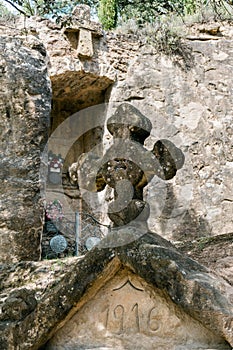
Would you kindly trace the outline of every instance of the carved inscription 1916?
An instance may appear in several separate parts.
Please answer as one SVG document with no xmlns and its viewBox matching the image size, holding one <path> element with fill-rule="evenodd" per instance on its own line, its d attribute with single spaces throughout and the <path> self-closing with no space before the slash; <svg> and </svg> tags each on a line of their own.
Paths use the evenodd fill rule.
<svg viewBox="0 0 233 350">
<path fill-rule="evenodd" d="M 85 303 L 77 313 L 60 329 L 56 333 L 46 346 L 46 350 L 65 350 L 99 348 L 119 350 L 125 349 L 130 350 L 152 350 L 156 349 L 163 350 L 174 350 L 180 345 L 185 346 L 185 349 L 191 349 L 185 345 L 190 345 L 192 350 L 201 348 L 193 346 L 197 343 L 203 345 L 202 349 L 209 349 L 209 344 L 215 342 L 214 335 L 208 333 L 208 331 L 197 322 L 176 307 L 170 300 L 154 289 L 153 289 L 144 281 L 127 269 L 122 269 L 116 274 L 114 278 L 101 288 L 93 298 Z"/>
<path fill-rule="evenodd" d="M 106 330 L 116 334 L 129 333 L 153 333 L 159 330 L 160 323 L 159 318 L 158 306 L 154 305 L 145 305 L 144 296 L 144 289 L 134 284 L 129 276 L 128 276 L 126 281 L 119 287 L 113 289 L 111 294 L 112 298 L 112 302 L 107 305 L 104 311 L 104 323 Z"/>
</svg>

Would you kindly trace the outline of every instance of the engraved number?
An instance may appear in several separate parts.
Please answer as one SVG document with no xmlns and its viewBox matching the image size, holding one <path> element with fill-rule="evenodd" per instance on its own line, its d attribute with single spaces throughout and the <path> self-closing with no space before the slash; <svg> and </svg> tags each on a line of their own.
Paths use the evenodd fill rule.
<svg viewBox="0 0 233 350">
<path fill-rule="evenodd" d="M 137 331 L 140 332 L 139 315 L 138 303 L 137 305 L 137 303 L 132 307 L 132 311 L 136 312 L 135 313 L 135 319 L 136 323 Z"/>
<path fill-rule="evenodd" d="M 114 310 L 113 312 L 115 319 L 119 320 L 119 333 L 122 333 L 124 329 L 124 315 L 125 311 L 123 306 L 121 305 L 117 305 Z"/>
<path fill-rule="evenodd" d="M 112 311 L 109 305 L 105 310 L 106 314 L 105 323 L 105 328 L 108 329 L 112 323 L 112 321 L 110 324 L 110 319 L 114 320 L 114 324 L 116 325 L 117 329 L 117 333 L 121 334 L 122 333 L 126 331 L 127 331 L 127 325 L 125 325 L 125 320 L 126 318 L 124 305 L 118 304 Z M 149 331 L 156 332 L 159 328 L 159 321 L 156 317 L 156 307 L 152 307 L 149 311 L 147 315 L 147 320 L 146 325 Z M 132 314 L 135 321 L 136 328 L 136 332 L 140 332 L 141 331 L 140 326 L 140 322 L 139 307 L 138 303 L 135 303 L 130 310 L 131 316 Z"/>
<path fill-rule="evenodd" d="M 106 311 L 106 314 L 105 327 L 107 330 L 108 326 L 109 316 L 110 311 L 110 307 L 108 305 L 105 311 Z"/>
<path fill-rule="evenodd" d="M 155 319 L 155 313 L 156 307 L 154 307 L 149 311 L 148 318 L 148 325 L 147 323 L 149 330 L 150 330 L 154 332 L 158 330 L 159 328 L 159 323 L 157 319 Z"/>
</svg>

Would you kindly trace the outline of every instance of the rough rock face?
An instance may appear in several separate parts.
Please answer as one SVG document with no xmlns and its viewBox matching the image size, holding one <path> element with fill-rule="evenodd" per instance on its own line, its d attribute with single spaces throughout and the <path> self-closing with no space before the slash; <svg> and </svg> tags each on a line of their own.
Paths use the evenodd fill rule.
<svg viewBox="0 0 233 350">
<path fill-rule="evenodd" d="M 230 284 L 233 286 L 233 267 L 232 258 L 233 244 L 232 233 L 227 234 L 223 234 L 211 237 L 204 237 L 192 242 L 182 242 L 179 246 L 179 250 L 184 252 L 186 254 L 205 266 L 219 274 L 222 277 Z"/>
<path fill-rule="evenodd" d="M 23 37 L 11 38 L 7 36 L 1 36 L 0 51 L 0 87 L 1 111 L 0 128 L 1 144 L 0 167 L 1 174 L 0 191 L 0 262 L 27 260 L 38 260 L 40 256 L 40 244 L 42 228 L 43 210 L 40 201 L 40 187 L 39 180 L 40 156 L 46 141 L 48 131 L 51 95 L 50 82 L 47 75 L 46 54 L 43 45 L 34 37 Z"/>
<path fill-rule="evenodd" d="M 26 31 L 42 41 L 46 49 L 48 56 L 48 70 L 52 85 L 53 96 L 52 100 L 51 123 L 50 134 L 65 120 L 73 114 L 88 107 L 104 103 L 109 89 L 114 84 L 116 80 L 122 80 L 127 70 L 129 62 L 136 54 L 140 45 L 134 37 L 126 37 L 112 33 L 107 34 L 103 32 L 100 24 L 86 19 L 84 24 L 74 13 L 73 22 L 68 28 L 63 29 L 51 21 L 38 18 L 27 19 L 27 21 L 17 22 L 17 30 Z M 84 140 L 74 145 L 68 156 L 69 165 L 77 160 L 78 155 L 93 147 L 93 143 L 98 142 L 99 135 L 92 131 L 93 135 L 83 135 Z M 65 146 L 65 142 L 58 147 L 54 147 L 53 152 L 60 153 Z M 90 54 L 80 54 L 84 47 L 89 47 Z M 84 37 L 79 36 L 84 29 Z M 103 133 L 101 129 L 101 138 Z"/>
<path fill-rule="evenodd" d="M 232 210 L 233 206 L 232 170 L 233 172 L 232 95 L 233 88 L 232 73 L 233 58 L 231 53 L 233 49 L 231 29 L 220 28 L 219 35 L 214 36 L 202 34 L 190 36 L 189 46 L 192 50 L 188 60 L 189 66 L 182 66 L 182 58 L 178 58 L 175 62 L 165 57 L 156 55 L 152 47 L 144 48 L 130 65 L 124 80 L 114 86 L 111 93 L 110 102 L 129 101 L 151 120 L 153 127 L 148 145 L 150 148 L 155 140 L 162 138 L 169 139 L 182 149 L 185 155 L 185 165 L 178 173 L 176 177 L 167 184 L 154 178 L 154 183 L 149 184 L 146 193 L 151 207 L 150 228 L 154 231 L 174 241 L 191 240 L 202 237 L 232 232 L 233 224 Z"/>
<path fill-rule="evenodd" d="M 30 103 L 25 103 L 25 106 L 36 104 L 35 112 L 31 107 L 27 120 L 34 119 L 34 114 L 39 115 L 44 108 L 44 118 L 49 118 L 49 108 L 48 104 L 51 97 L 48 85 L 46 67 L 47 65 L 53 92 L 52 107 L 49 133 L 53 132 L 66 118 L 79 110 L 89 106 L 104 102 L 107 89 L 113 84 L 117 77 L 121 80 L 127 69 L 128 63 L 138 49 L 138 44 L 133 38 L 129 44 L 125 39 L 121 40 L 113 34 L 108 34 L 108 39 L 104 36 L 99 24 L 93 23 L 87 19 L 85 25 L 89 25 L 86 29 L 91 30 L 95 27 L 95 34 L 85 40 L 85 34 L 82 38 L 81 46 L 92 45 L 92 57 L 87 57 L 78 49 L 79 43 L 79 33 L 83 24 L 76 20 L 69 30 L 64 30 L 50 21 L 35 18 L 24 21 L 10 24 L 6 23 L 0 24 L 0 30 L 6 41 L 12 36 L 18 44 L 20 57 L 17 63 L 15 68 L 10 68 L 12 75 L 3 75 L 14 82 L 14 90 L 18 83 L 27 78 L 25 85 L 21 90 L 20 103 L 24 104 L 24 93 L 27 89 L 27 84 L 33 86 L 33 102 L 28 92 Z M 17 128 L 17 141 L 26 142 L 22 156 L 25 166 L 27 157 L 33 158 L 34 184 L 30 183 L 30 174 L 23 169 L 23 174 L 17 178 L 17 184 L 12 191 L 12 200 L 8 195 L 4 183 L 4 203 L 3 207 L 4 218 L 12 216 L 12 224 L 8 223 L 8 228 L 3 226 L 4 236 L 4 247 L 7 243 L 8 250 L 21 250 L 21 259 L 39 259 L 41 223 L 42 213 L 39 208 L 39 197 L 32 198 L 23 192 L 29 184 L 38 191 L 38 184 L 37 184 L 39 164 L 39 155 L 44 146 L 47 132 L 48 121 L 40 117 L 40 123 L 35 127 L 28 122 L 27 126 L 31 130 L 27 139 L 21 137 L 20 127 L 23 131 L 23 126 L 18 127 L 21 123 L 16 122 Z M 102 140 L 103 130 L 99 128 L 84 134 L 69 152 L 65 165 L 71 165 L 83 151 L 87 151 Z M 16 220 L 21 222 L 17 224 L 23 231 L 27 231 L 22 238 L 24 240 L 28 234 L 28 226 L 22 225 L 24 215 L 30 222 L 31 241 L 26 241 L 31 245 L 31 249 L 25 246 L 25 252 L 21 242 L 17 249 L 13 247 L 11 242 L 12 226 L 16 226 Z M 15 193 L 23 198 L 27 197 L 27 213 L 23 208 L 23 213 L 8 214 L 5 209 L 9 210 L 12 206 L 17 210 Z M 32 227 L 33 222 L 29 220 L 29 209 L 35 214 L 35 218 L 39 218 L 40 223 L 35 225 L 37 234 Z M 40 128 L 41 138 L 39 143 L 34 142 L 29 151 L 30 137 L 36 135 Z M 62 148 L 66 146 L 66 140 L 63 139 L 64 143 L 53 149 L 54 154 L 62 153 Z M 30 55 L 40 57 L 31 70 Z M 20 43 L 18 37 L 28 45 L 25 55 Z M 14 93 L 6 91 L 4 79 L 2 85 L 9 100 Z M 11 257 L 0 257 L 4 259 L 12 260 L 16 259 L 14 252 Z M 26 182 L 25 187 L 21 185 L 22 193 L 19 189 L 19 183 Z M 2 121 L 6 128 L 5 117 Z M 3 95 L 3 105 L 5 105 L 5 100 Z M 28 204 L 34 203 L 31 208 Z M 15 61 L 17 56 L 14 51 Z M 32 52 L 28 52 L 31 46 Z M 2 178 L 6 178 L 5 172 Z M 10 182 L 13 187 L 12 178 Z M 18 219 L 13 220 L 13 216 Z"/>
<path fill-rule="evenodd" d="M 93 53 L 92 57 L 81 56 L 78 49 L 80 25 L 76 23 L 68 30 L 62 32 L 60 27 L 47 20 L 33 19 L 27 21 L 26 26 L 28 33 L 42 40 L 48 53 L 48 66 L 53 88 L 53 105 L 51 122 L 52 126 L 51 131 L 55 130 L 57 126 L 73 113 L 80 109 L 103 102 L 106 98 L 112 102 L 130 102 L 149 118 L 153 125 L 152 134 L 146 145 L 150 148 L 158 139 L 165 138 L 175 143 L 186 154 L 185 165 L 175 178 L 166 184 L 157 178 L 144 191 L 151 208 L 150 223 L 151 229 L 174 241 L 185 241 L 208 236 L 232 232 L 232 187 L 231 183 L 232 171 L 232 110 L 231 105 L 232 83 L 231 74 L 232 58 L 230 53 L 232 49 L 232 27 L 220 27 L 214 36 L 202 28 L 199 35 L 190 35 L 188 44 L 192 51 L 186 62 L 189 65 L 182 64 L 182 58 L 178 58 L 175 63 L 165 57 L 156 55 L 152 47 L 140 47 L 134 37 L 127 38 L 111 33 L 101 36 L 101 29 L 93 23 L 97 35 L 91 35 Z M 71 149 L 65 162 L 66 168 L 76 161 L 81 152 L 90 151 L 102 138 L 103 130 L 99 129 L 85 135 Z M 62 143 L 55 152 L 59 153 L 63 147 Z M 109 89 L 115 81 L 114 88 Z"/>
<path fill-rule="evenodd" d="M 120 289 L 123 281 L 120 270 L 127 271 L 136 289 L 140 291 L 140 282 L 148 292 L 143 300 L 148 319 L 143 319 L 142 325 L 156 332 L 157 322 L 171 322 L 171 330 L 161 329 L 159 349 L 171 349 L 171 344 L 165 344 L 166 337 L 171 337 L 183 349 L 226 349 L 233 345 L 232 332 L 232 249 L 228 242 L 232 242 L 232 214 L 232 64 L 232 31 L 219 30 L 212 41 L 211 30 L 189 38 L 192 51 L 188 65 L 178 64 L 164 57 L 156 55 L 152 47 L 144 47 L 138 52 L 139 46 L 133 37 L 128 43 L 123 37 L 112 34 L 102 35 L 99 25 L 94 25 L 94 34 L 87 33 L 90 24 L 87 16 L 84 29 L 77 20 L 66 32 L 51 22 L 37 19 L 30 20 L 26 26 L 27 35 L 20 38 L 16 29 L 15 37 L 3 36 L 1 43 L 1 63 L 0 67 L 2 110 L 0 129 L 2 142 L 0 198 L 1 202 L 0 224 L 1 242 L 0 254 L 2 261 L 11 263 L 21 260 L 37 260 L 40 256 L 40 237 L 42 230 L 42 211 L 39 194 L 39 158 L 46 141 L 51 94 L 47 71 L 48 66 L 53 92 L 52 131 L 72 114 L 86 107 L 109 100 L 113 103 L 130 102 L 152 122 L 152 134 L 145 145 L 152 150 L 154 143 L 158 146 L 154 151 L 161 157 L 163 153 L 157 141 L 163 139 L 173 143 L 182 150 L 185 156 L 184 166 L 168 184 L 155 178 L 144 192 L 144 197 L 151 205 L 150 228 L 164 237 L 182 242 L 199 237 L 196 243 L 179 244 L 182 254 L 166 240 L 150 232 L 131 244 L 110 250 L 107 239 L 105 249 L 96 247 L 84 257 L 51 262 L 27 263 L 23 262 L 1 266 L 0 311 L 0 348 L 5 350 L 49 348 L 61 340 L 57 331 L 77 310 L 73 305 L 83 306 L 87 301 L 87 311 L 97 302 L 96 317 L 109 309 L 100 310 L 100 299 L 107 300 L 104 293 L 89 301 L 102 287 Z M 81 143 L 75 146 L 66 162 L 70 166 L 83 151 L 89 152 L 103 136 L 103 129 L 99 129 L 81 136 Z M 118 303 L 107 314 L 106 327 L 121 332 L 126 325 L 121 323 L 124 304 Z M 135 316 L 134 326 L 139 331 L 141 315 L 138 302 L 131 304 L 130 293 L 119 300 L 128 299 L 128 311 Z M 152 299 L 160 305 L 157 315 L 148 308 Z M 214 273 L 185 256 L 183 252 L 208 266 Z M 224 233 L 222 237 L 203 240 L 203 237 Z M 72 189 L 69 194 L 74 201 L 79 195 Z M 84 323 L 88 328 L 91 318 L 88 312 Z M 133 231 L 129 229 L 121 233 L 131 236 Z M 175 316 L 186 322 L 180 326 Z M 120 349 L 129 348 L 126 341 Z M 65 146 L 65 141 L 56 151 Z M 25 32 L 24 25 L 18 26 Z M 114 286 L 119 279 L 120 286 Z M 116 348 L 117 342 L 110 345 Z M 116 340 L 118 334 L 110 340 Z M 86 316 L 85 309 L 81 316 Z"/>
<path fill-rule="evenodd" d="M 86 19 L 83 23 L 74 13 L 72 25 L 64 29 L 50 21 L 37 18 L 28 19 L 26 23 L 26 30 L 33 35 L 39 38 L 44 44 L 49 56 L 48 68 L 52 83 L 53 93 L 54 110 L 52 117 L 59 119 L 59 110 L 63 110 L 66 114 L 63 119 L 75 112 L 79 110 L 105 101 L 105 95 L 107 88 L 111 86 L 115 81 L 123 79 L 128 67 L 129 62 L 135 55 L 140 45 L 134 37 L 117 36 L 112 33 L 107 34 L 103 32 L 100 24 Z M 92 35 L 87 38 L 79 39 L 83 28 Z M 91 54 L 87 55 L 79 54 L 83 47 L 90 47 Z M 17 28 L 23 30 L 25 23 L 17 23 Z M 57 126 L 62 120 L 62 118 L 56 122 Z"/>
</svg>

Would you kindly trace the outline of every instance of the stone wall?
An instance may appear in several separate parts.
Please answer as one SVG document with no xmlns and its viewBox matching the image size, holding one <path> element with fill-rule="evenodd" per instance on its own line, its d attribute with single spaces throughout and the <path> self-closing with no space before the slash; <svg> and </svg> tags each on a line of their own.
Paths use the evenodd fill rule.
<svg viewBox="0 0 233 350">
<path fill-rule="evenodd" d="M 98 33 L 92 39 L 93 52 L 90 57 L 85 57 L 78 51 L 79 27 L 72 35 L 51 21 L 34 18 L 26 20 L 22 18 L 13 23 L 0 23 L 0 31 L 3 38 L 2 45 L 2 102 L 3 114 L 1 131 L 4 136 L 2 140 L 2 148 L 3 152 L 1 166 L 3 170 L 1 191 L 2 197 L 2 228 L 1 242 L 2 250 L 1 261 L 36 260 L 40 259 L 40 249 L 43 215 L 44 217 L 39 190 L 40 157 L 44 149 L 48 134 L 50 135 L 69 117 L 80 110 L 104 102 L 108 88 L 118 79 L 122 80 L 124 75 L 127 70 L 128 62 L 134 55 L 138 48 L 138 44 L 133 37 L 130 44 L 127 40 L 121 40 L 113 34 L 104 35 L 99 24 L 93 24 Z M 63 170 L 65 173 L 68 166 L 77 160 L 78 156 L 84 152 L 88 151 L 101 142 L 103 133 L 103 128 L 97 128 L 81 135 L 67 154 L 67 143 L 71 142 L 64 137 L 64 130 L 60 128 L 59 143 L 55 140 L 51 145 L 52 151 L 56 154 L 60 154 L 66 158 Z M 14 136 L 11 136 L 11 122 L 14 114 Z M 9 166 L 11 162 L 14 169 L 14 177 L 9 174 Z M 80 197 L 76 190 L 75 196 L 80 203 Z M 72 191 L 68 190 L 68 200 Z M 77 201 L 71 199 L 75 207 Z M 15 109 L 17 101 L 17 111 L 10 111 Z M 19 174 L 18 167 L 22 168 Z"/>
<path fill-rule="evenodd" d="M 10 27 L 0 28 L 6 41 L 15 40 L 19 48 L 19 59 L 17 63 L 3 56 L 3 61 L 9 61 L 11 75 L 2 72 L 3 86 L 9 86 L 4 81 L 14 81 L 11 91 L 4 88 L 3 106 L 6 98 L 20 91 L 19 103 L 26 107 L 24 111 L 17 110 L 20 116 L 27 114 L 27 126 L 28 143 L 20 136 L 25 134 L 23 127 L 15 127 L 17 131 L 11 151 L 15 170 L 15 156 L 21 140 L 24 148 L 22 152 L 23 172 L 19 177 L 20 181 L 7 175 L 5 164 L 10 162 L 10 158 L 3 156 L 4 179 L 12 185 L 11 193 L 21 193 L 18 186 L 22 186 L 22 194 L 29 184 L 32 174 L 29 170 L 25 171 L 25 159 L 32 159 L 34 180 L 31 188 L 36 191 L 31 197 L 23 194 L 22 197 L 35 204 L 23 214 L 16 209 L 15 214 L 9 213 L 10 206 L 16 208 L 15 195 L 11 195 L 6 199 L 6 188 L 4 183 L 3 217 L 5 222 L 12 216 L 11 224 L 4 223 L 3 228 L 4 246 L 12 248 L 11 235 L 18 219 L 13 218 L 20 217 L 18 225 L 25 238 L 29 231 L 32 232 L 33 242 L 29 251 L 37 252 L 40 244 L 41 212 L 38 208 L 38 177 L 39 161 L 36 160 L 45 143 L 48 123 L 50 94 L 46 68 L 47 65 L 53 91 L 50 134 L 69 117 L 82 109 L 104 102 L 116 103 L 129 102 L 140 110 L 153 124 L 152 134 L 145 145 L 150 149 L 157 140 L 163 138 L 168 139 L 181 148 L 185 155 L 185 164 L 174 179 L 165 182 L 155 177 L 144 191 L 144 197 L 150 203 L 151 211 L 149 222 L 150 229 L 173 241 L 185 241 L 212 235 L 226 234 L 232 231 L 232 135 L 232 81 L 231 77 L 232 57 L 232 28 L 228 25 L 222 26 L 216 36 L 202 34 L 197 30 L 185 41 L 190 53 L 184 62 L 184 56 L 171 59 L 157 54 L 152 47 L 141 46 L 134 36 L 126 36 L 113 33 L 104 33 L 93 23 L 97 34 L 91 36 L 93 52 L 89 51 L 90 58 L 81 54 L 79 48 L 80 28 L 77 24 L 68 31 L 47 20 L 32 18 L 18 23 L 13 31 Z M 53 152 L 66 155 L 64 171 L 84 152 L 88 152 L 100 143 L 104 132 L 104 128 L 96 128 L 78 138 L 67 154 L 67 141 L 61 132 L 59 145 L 55 145 Z M 39 214 L 35 216 L 39 220 L 36 225 L 23 226 L 21 219 L 31 211 Z M 76 196 L 80 201 L 80 193 L 74 194 L 73 188 L 67 191 L 68 196 L 74 204 Z M 19 255 L 24 259 L 38 259 L 39 253 Z M 34 127 L 34 113 L 41 116 L 39 126 Z M 106 134 L 103 144 L 103 148 L 111 141 L 111 136 Z M 3 117 L 3 128 L 9 130 L 8 125 Z M 9 143 L 6 137 L 2 149 L 7 148 Z M 30 67 L 30 54 L 36 61 Z M 35 145 L 36 136 L 39 131 L 41 137 Z M 25 186 L 19 185 L 22 179 L 26 179 Z M 33 86 L 33 92 L 28 91 L 27 86 Z M 31 141 L 33 146 L 26 150 Z M 24 44 L 27 48 L 23 56 Z M 15 105 L 13 95 L 11 103 Z M 35 226 L 37 231 L 30 231 Z M 17 36 L 23 37 L 20 42 Z"/>
<path fill-rule="evenodd" d="M 177 176 L 166 184 L 157 178 L 152 179 L 154 184 L 150 184 L 145 192 L 151 207 L 150 226 L 152 230 L 173 241 L 192 240 L 201 237 L 228 233 L 232 232 L 233 226 L 232 209 L 233 203 L 232 173 L 233 169 L 232 104 L 233 81 L 231 72 L 233 63 L 232 52 L 233 48 L 232 39 L 233 32 L 231 28 L 221 27 L 218 36 L 213 36 L 201 34 L 197 31 L 194 35 L 190 36 L 186 43 L 191 50 L 188 59 L 189 66 L 185 67 L 181 57 L 168 58 L 156 55 L 152 47 L 143 47 L 138 55 L 130 64 L 125 79 L 114 86 L 111 93 L 110 102 L 126 101 L 131 103 L 152 121 L 153 127 L 147 146 L 151 148 L 156 140 L 163 138 L 171 140 L 182 149 L 186 157 L 184 167 L 177 172 Z"/>
<path fill-rule="evenodd" d="M 27 20 L 19 20 L 16 25 L 16 31 L 20 30 L 36 37 L 42 42 L 45 47 L 48 56 L 47 61 L 48 71 L 52 85 L 52 102 L 50 134 L 55 131 L 57 127 L 69 117 L 75 113 L 88 107 L 104 103 L 109 90 L 115 82 L 123 80 L 128 68 L 129 62 L 135 55 L 138 52 L 139 44 L 134 36 L 116 35 L 113 33 L 104 33 L 98 23 L 90 21 L 87 24 L 90 29 L 90 33 L 96 30 L 96 34 L 91 36 L 91 43 L 86 39 L 83 45 L 90 46 L 93 51 L 86 56 L 80 55 L 80 48 L 79 41 L 81 24 L 74 22 L 69 28 L 63 29 L 58 25 L 50 21 L 35 17 Z M 82 135 L 81 139 L 76 142 L 69 153 L 65 165 L 74 163 L 80 154 L 89 150 L 97 143 L 99 143 L 99 136 L 104 134 L 97 131 L 93 131 L 93 135 Z M 59 147 L 53 144 L 53 152 L 56 153 L 66 154 L 66 140 L 63 136 L 59 141 Z"/>
<path fill-rule="evenodd" d="M 96 347 L 96 338 L 84 338 L 90 329 L 97 334 L 99 347 L 105 346 L 134 349 L 139 344 L 140 348 L 153 349 L 157 341 L 157 347 L 166 350 L 175 347 L 197 349 L 228 349 L 233 345 L 232 332 L 232 249 L 228 242 L 232 242 L 232 113 L 232 27 L 222 28 L 217 36 L 206 36 L 197 32 L 185 42 L 191 50 L 185 65 L 180 56 L 173 60 L 155 53 L 153 47 L 140 47 L 133 37 L 126 38 L 113 33 L 100 35 L 96 26 L 92 50 L 79 50 L 80 27 L 72 28 L 68 35 L 52 22 L 33 19 L 26 24 L 18 24 L 14 31 L 4 28 L 0 46 L 1 111 L 0 130 L 2 140 L 0 198 L 0 254 L 2 263 L 0 280 L 0 348 L 4 350 L 51 348 L 75 346 Z M 138 108 L 152 123 L 153 129 L 145 145 L 150 150 L 158 139 L 168 139 L 183 151 L 186 161 L 174 178 L 165 182 L 155 177 L 144 190 L 144 198 L 150 203 L 151 213 L 149 221 L 150 229 L 171 240 L 179 242 L 179 250 L 169 242 L 154 233 L 149 232 L 130 244 L 123 244 L 116 248 L 104 247 L 96 247 L 81 258 L 35 262 L 21 262 L 40 259 L 42 225 L 44 212 L 41 203 L 39 178 L 40 158 L 47 140 L 47 133 L 51 133 L 74 113 L 82 109 L 85 117 L 86 108 L 105 101 L 110 102 L 113 108 L 120 103 L 127 102 Z M 111 141 L 111 135 L 106 133 L 102 142 L 104 128 L 95 128 L 79 138 L 65 160 L 67 168 L 83 151 L 89 152 L 101 141 L 102 151 Z M 62 184 L 71 202 L 80 199 L 79 189 Z M 67 153 L 67 147 L 73 139 L 65 139 L 61 131 L 58 139 L 64 139 L 53 152 Z M 209 269 L 188 258 L 185 253 L 206 265 Z M 90 35 L 84 32 L 82 38 L 87 37 L 90 45 Z M 51 111 L 52 123 L 49 131 L 49 117 Z M 56 197 L 63 192 L 62 187 L 56 193 Z M 52 112 L 49 104 L 53 98 Z M 74 140 L 76 136 L 71 124 Z"/>
<path fill-rule="evenodd" d="M 49 123 L 51 92 L 50 82 L 47 75 L 46 54 L 44 47 L 35 37 L 13 37 L 2 35 L 0 46 L 0 96 L 1 102 L 0 106 L 1 112 L 0 126 L 1 144 L 0 167 L 1 174 L 0 191 L 0 262 L 13 262 L 21 260 L 38 260 L 40 256 L 40 246 L 43 216 L 43 207 L 41 202 L 39 178 L 41 153 L 45 145 L 47 138 Z"/>
</svg>

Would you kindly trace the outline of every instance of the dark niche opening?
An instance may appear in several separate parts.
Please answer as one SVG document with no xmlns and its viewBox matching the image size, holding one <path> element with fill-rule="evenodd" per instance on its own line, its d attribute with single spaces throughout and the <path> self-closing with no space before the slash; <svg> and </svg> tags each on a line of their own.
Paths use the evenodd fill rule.
<svg viewBox="0 0 233 350">
<path fill-rule="evenodd" d="M 80 226 L 82 223 L 82 236 L 79 243 L 79 254 L 85 253 L 88 249 L 87 241 L 90 230 L 94 231 L 94 237 L 101 238 L 102 232 L 100 227 L 96 222 L 92 214 L 91 210 L 82 198 L 81 194 L 77 186 L 71 183 L 68 173 L 69 166 L 76 162 L 79 156 L 83 153 L 88 152 L 97 145 L 100 145 L 103 138 L 104 127 L 99 126 L 90 128 L 75 139 L 71 147 L 67 150 L 67 127 L 70 117 L 81 111 L 85 119 L 85 110 L 89 107 L 106 103 L 106 91 L 113 82 L 105 77 L 101 77 L 91 73 L 69 71 L 64 74 L 52 77 L 52 86 L 53 92 L 51 118 L 49 137 L 53 139 L 54 132 L 59 135 L 59 141 L 49 142 L 48 165 L 48 179 L 49 185 L 46 191 L 46 199 L 45 222 L 42 237 L 42 259 L 50 259 L 76 255 L 77 253 L 75 231 L 76 233 L 75 213 L 79 212 Z M 50 199 L 50 189 L 53 194 Z"/>
</svg>

